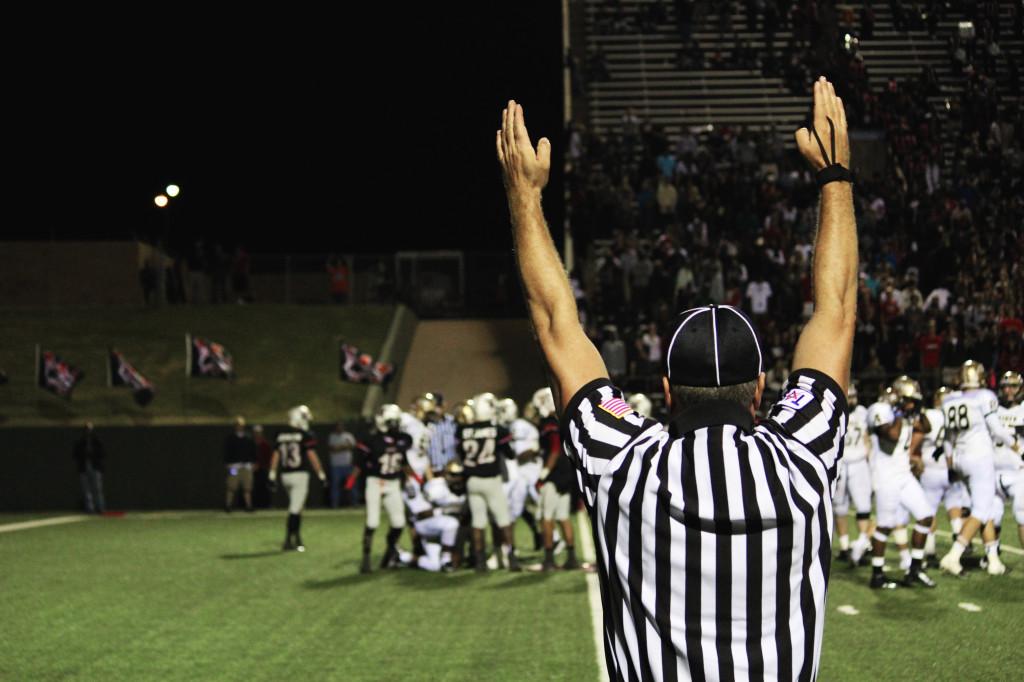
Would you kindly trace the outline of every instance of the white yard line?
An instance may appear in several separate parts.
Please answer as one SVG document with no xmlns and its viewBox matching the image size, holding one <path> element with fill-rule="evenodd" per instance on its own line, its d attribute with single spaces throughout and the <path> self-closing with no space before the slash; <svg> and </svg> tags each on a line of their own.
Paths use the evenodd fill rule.
<svg viewBox="0 0 1024 682">
<path fill-rule="evenodd" d="M 609 680 L 604 653 L 603 614 L 600 593 L 599 575 L 595 572 L 586 574 L 587 589 L 592 621 L 592 631 L 596 657 L 599 671 L 599 680 L 604 682 Z M 596 565 L 596 555 L 589 516 L 584 512 L 578 512 L 577 517 L 579 522 L 577 530 L 582 558 L 586 562 Z"/>
<path fill-rule="evenodd" d="M 1018 548 L 1013 546 L 1009 546 L 1005 543 L 1001 543 L 999 548 L 1003 551 L 1006 551 L 1013 554 L 1024 556 L 1024 550 Z M 947 537 L 952 538 L 952 533 L 948 531 L 941 530 L 937 530 L 935 534 Z"/>
<path fill-rule="evenodd" d="M 71 516 L 64 516 L 47 518 L 15 523 L 0 525 L 0 533 L 12 532 L 54 525 L 58 525 L 79 522 L 87 520 L 93 517 L 86 515 L 73 515 Z"/>
</svg>

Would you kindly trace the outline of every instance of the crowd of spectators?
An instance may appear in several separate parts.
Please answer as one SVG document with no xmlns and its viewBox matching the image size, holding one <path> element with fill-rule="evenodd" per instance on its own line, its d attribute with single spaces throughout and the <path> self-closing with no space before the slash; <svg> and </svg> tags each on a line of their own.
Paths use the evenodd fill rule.
<svg viewBox="0 0 1024 682">
<path fill-rule="evenodd" d="M 954 381 L 956 368 L 968 358 L 984 362 L 992 380 L 1006 370 L 1024 371 L 1024 179 L 1021 144 L 1024 126 L 1015 56 L 997 46 L 1002 35 L 1019 28 L 1019 11 L 1010 24 L 999 21 L 998 3 L 968 3 L 976 35 L 950 35 L 949 58 L 957 84 L 943 87 L 933 68 L 905 81 L 889 80 L 882 90 L 872 90 L 858 42 L 876 30 L 870 4 L 856 14 L 830 14 L 827 3 L 750 2 L 765 27 L 777 30 L 785 16 L 795 36 L 789 56 L 757 53 L 758 65 L 784 57 L 804 71 L 792 78 L 794 92 L 805 86 L 813 74 L 827 73 L 842 89 L 852 127 L 885 131 L 885 170 L 859 178 L 855 189 L 861 265 L 854 371 L 869 399 L 883 382 L 905 372 L 919 378 L 929 391 Z M 779 131 L 751 131 L 720 126 L 687 130 L 672 138 L 631 108 L 613 132 L 598 135 L 576 121 L 567 129 L 567 184 L 573 233 L 580 258 L 572 279 L 585 326 L 606 360 L 610 373 L 630 390 L 661 393 L 649 370 L 659 364 L 668 340 L 657 335 L 680 310 L 707 301 L 741 306 L 756 319 L 765 344 L 769 391 L 783 385 L 796 335 L 811 311 L 810 257 L 817 218 L 817 187 L 797 152 L 784 149 Z M 902 29 L 938 30 L 939 3 L 919 3 L 910 10 L 897 1 L 889 4 Z M 690 11 L 688 26 L 679 17 L 679 7 L 722 4 L 676 2 L 676 16 L 683 36 L 700 17 Z M 639 23 L 620 19 L 599 25 L 610 31 L 641 30 Z M 809 37 L 816 25 L 835 40 L 826 50 Z M 623 4 L 612 2 L 613 16 L 624 16 Z M 694 68 L 710 66 L 692 53 Z"/>
</svg>

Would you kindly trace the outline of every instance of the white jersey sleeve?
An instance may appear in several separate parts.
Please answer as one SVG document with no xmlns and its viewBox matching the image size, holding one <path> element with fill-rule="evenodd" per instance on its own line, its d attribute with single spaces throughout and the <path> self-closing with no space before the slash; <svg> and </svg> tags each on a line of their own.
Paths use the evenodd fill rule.
<svg viewBox="0 0 1024 682">
<path fill-rule="evenodd" d="M 420 486 L 413 481 L 409 480 L 403 489 L 403 499 L 408 509 L 413 515 L 417 515 L 423 512 L 432 510 L 432 506 L 424 495 Z"/>
<path fill-rule="evenodd" d="M 535 426 L 525 419 L 519 418 L 512 422 L 509 428 L 513 439 L 512 445 L 515 455 L 518 456 L 526 452 L 539 450 L 539 431 Z"/>
<path fill-rule="evenodd" d="M 930 425 L 930 431 L 925 435 L 921 449 L 923 461 L 926 468 L 947 468 L 943 444 L 945 432 L 945 424 L 942 410 L 933 408 L 923 411 Z"/>
</svg>

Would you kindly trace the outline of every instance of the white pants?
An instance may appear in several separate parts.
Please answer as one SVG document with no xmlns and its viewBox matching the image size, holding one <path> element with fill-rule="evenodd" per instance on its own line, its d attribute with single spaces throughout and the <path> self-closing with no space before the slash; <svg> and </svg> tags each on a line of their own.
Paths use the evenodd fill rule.
<svg viewBox="0 0 1024 682">
<path fill-rule="evenodd" d="M 559 521 L 563 521 L 568 520 L 569 516 L 570 500 L 570 493 L 559 493 L 555 484 L 549 481 L 544 483 L 540 492 L 540 515 L 542 520 L 548 521 L 552 520 Z"/>
<path fill-rule="evenodd" d="M 877 526 L 881 528 L 892 528 L 907 523 L 909 513 L 918 521 L 932 517 L 933 511 L 918 480 L 909 471 L 893 475 L 875 475 L 876 517 Z"/>
<path fill-rule="evenodd" d="M 459 528 L 459 523 L 457 519 L 451 516 L 443 515 L 437 515 L 425 519 L 414 521 L 415 532 L 425 541 L 439 542 L 443 546 L 451 547 L 455 545 Z"/>
<path fill-rule="evenodd" d="M 417 558 L 417 565 L 420 569 L 435 572 L 439 572 L 447 557 L 442 554 L 442 547 L 438 544 L 434 542 L 424 542 L 423 546 L 425 554 Z"/>
<path fill-rule="evenodd" d="M 467 481 L 466 487 L 471 516 L 472 528 L 478 530 L 486 529 L 488 525 L 488 512 L 493 516 L 496 524 L 501 528 L 510 525 L 508 501 L 506 497 L 501 476 L 486 477 L 470 476 Z"/>
<path fill-rule="evenodd" d="M 1000 500 L 1004 501 L 1011 501 L 1015 520 L 1019 524 L 1024 525 L 1024 469 L 1019 470 L 999 472 L 997 480 L 997 493 Z"/>
<path fill-rule="evenodd" d="M 288 509 L 290 514 L 298 514 L 302 512 L 308 495 L 309 479 L 309 473 L 305 471 L 296 471 L 282 474 L 281 479 L 282 485 L 288 495 L 289 501 Z"/>
<path fill-rule="evenodd" d="M 525 505 L 527 497 L 527 482 L 521 477 L 517 477 L 516 479 L 508 481 L 504 485 L 509 507 L 510 522 L 515 522 L 522 515 Z"/>
<path fill-rule="evenodd" d="M 380 523 L 382 505 L 388 516 L 390 528 L 404 528 L 405 524 L 404 504 L 402 499 L 400 483 L 398 479 L 384 479 L 374 476 L 369 476 L 366 480 L 365 494 L 366 502 L 366 527 L 370 529 L 376 529 Z"/>
<path fill-rule="evenodd" d="M 871 510 L 872 482 L 870 467 L 867 460 L 850 461 L 840 460 L 835 495 L 833 501 L 835 515 L 844 516 L 848 514 L 851 499 L 857 513 L 869 514 Z"/>
<path fill-rule="evenodd" d="M 994 459 L 991 453 L 983 453 L 959 454 L 955 459 L 955 465 L 965 478 L 970 497 L 971 516 L 980 520 L 983 524 L 994 519 L 1002 511 L 996 497 L 996 480 L 994 464 Z"/>
<path fill-rule="evenodd" d="M 933 515 L 938 509 L 940 504 L 945 498 L 950 487 L 948 470 L 940 467 L 926 467 L 923 472 L 920 479 L 920 483 Z M 947 503 L 946 510 L 950 509 Z"/>
<path fill-rule="evenodd" d="M 525 483 L 527 498 L 531 500 L 539 506 L 540 496 L 536 488 L 536 484 L 539 479 L 541 470 L 541 464 L 536 459 L 520 465 L 520 477 Z"/>
</svg>

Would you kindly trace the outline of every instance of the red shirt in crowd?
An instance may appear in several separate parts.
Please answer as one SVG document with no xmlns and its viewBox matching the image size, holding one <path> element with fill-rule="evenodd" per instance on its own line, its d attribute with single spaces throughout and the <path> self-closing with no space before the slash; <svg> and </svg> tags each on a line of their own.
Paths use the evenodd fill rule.
<svg viewBox="0 0 1024 682">
<path fill-rule="evenodd" d="M 938 334 L 926 334 L 921 335 L 918 339 L 916 345 L 920 353 L 920 363 L 922 369 L 933 369 L 940 366 L 940 357 L 943 340 L 942 336 Z"/>
</svg>

